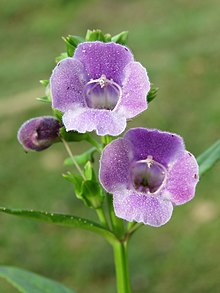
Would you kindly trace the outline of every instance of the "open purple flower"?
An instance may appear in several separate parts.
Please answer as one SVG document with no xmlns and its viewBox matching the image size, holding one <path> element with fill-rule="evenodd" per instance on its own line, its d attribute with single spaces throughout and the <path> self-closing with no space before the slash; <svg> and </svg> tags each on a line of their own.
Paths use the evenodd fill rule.
<svg viewBox="0 0 220 293">
<path fill-rule="evenodd" d="M 133 117 L 147 109 L 147 103 L 146 98 L 147 94 L 150 89 L 150 85 L 146 70 L 140 63 L 134 61 L 132 53 L 124 46 L 114 43 L 104 43 L 98 41 L 94 42 L 87 42 L 79 44 L 74 54 L 73 58 L 67 58 L 58 63 L 53 72 L 50 80 L 50 84 L 52 99 L 52 106 L 60 111 L 64 112 L 63 118 L 63 122 L 67 131 L 74 130 L 83 133 L 95 130 L 98 135 L 111 135 L 116 136 L 123 132 L 126 126 L 126 120 Z"/>
<path fill-rule="evenodd" d="M 190 200 L 194 197 L 196 185 L 199 179 L 198 170 L 198 165 L 193 155 L 186 150 L 182 138 L 178 135 L 153 129 L 135 128 L 128 131 L 123 138 L 117 139 L 105 147 L 101 158 L 100 167 L 100 181 L 106 191 L 113 194 L 113 202 L 116 215 L 128 221 L 142 222 L 152 226 L 160 226 L 168 222 L 172 214 L 173 206 L 182 204 Z"/>
</svg>

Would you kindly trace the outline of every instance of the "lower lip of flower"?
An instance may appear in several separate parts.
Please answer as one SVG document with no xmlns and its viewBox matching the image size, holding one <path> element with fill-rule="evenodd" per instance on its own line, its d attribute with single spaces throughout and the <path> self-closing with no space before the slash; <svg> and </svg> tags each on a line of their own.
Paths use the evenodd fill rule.
<svg viewBox="0 0 220 293">
<path fill-rule="evenodd" d="M 99 79 L 91 80 L 85 85 L 84 90 L 84 96 L 86 104 L 89 108 L 100 109 L 112 110 L 116 109 L 116 108 L 120 101 L 122 96 L 122 90 L 120 86 L 115 82 L 111 79 L 111 80 L 107 79 L 105 75 L 103 73 Z"/>
<path fill-rule="evenodd" d="M 148 156 L 146 160 L 142 160 L 135 162 L 132 166 L 130 171 L 131 173 L 131 178 L 134 189 L 140 192 L 144 193 L 148 195 L 153 194 L 159 191 L 163 186 L 166 180 L 167 176 L 167 171 L 165 167 L 159 163 L 154 160 L 153 160 L 152 156 Z"/>
</svg>

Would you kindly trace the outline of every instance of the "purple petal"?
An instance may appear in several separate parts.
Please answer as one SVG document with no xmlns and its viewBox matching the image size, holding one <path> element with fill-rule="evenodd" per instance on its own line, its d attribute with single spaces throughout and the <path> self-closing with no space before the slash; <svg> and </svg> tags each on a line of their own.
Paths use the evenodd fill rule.
<svg viewBox="0 0 220 293">
<path fill-rule="evenodd" d="M 181 137 L 173 133 L 163 132 L 155 129 L 135 128 L 131 129 L 125 134 L 124 139 L 129 140 L 132 146 L 133 158 L 135 160 L 145 160 L 148 156 L 152 156 L 154 160 L 167 167 L 169 163 L 170 164 L 177 159 L 184 149 L 184 143 Z"/>
<path fill-rule="evenodd" d="M 129 181 L 129 170 L 130 166 L 129 159 L 129 151 L 130 153 L 129 147 L 124 139 L 117 139 L 112 142 L 104 148 L 100 161 L 100 165 L 99 178 L 101 183 L 105 189 L 109 192 L 113 192 L 113 191 L 123 187 L 126 188 Z"/>
<path fill-rule="evenodd" d="M 147 94 L 150 89 L 150 83 L 147 74 L 146 70 L 140 63 L 136 62 L 132 62 L 126 66 L 124 70 L 125 77 L 123 81 L 122 92 L 123 90 L 123 95 L 120 103 L 118 107 L 124 114 L 127 118 L 131 118 L 135 116 L 143 111 L 147 109 Z"/>
<path fill-rule="evenodd" d="M 160 198 L 152 196 L 147 196 L 143 194 L 139 194 L 136 192 L 123 189 L 119 191 L 113 193 L 113 199 L 114 209 L 117 216 L 128 221 L 135 221 L 139 223 L 143 222 L 144 224 L 156 227 L 163 225 L 169 221 L 171 217 L 173 209 L 172 203 L 168 200 L 164 200 Z"/>
<path fill-rule="evenodd" d="M 100 76 L 104 74 L 108 79 L 112 79 L 121 86 L 123 79 L 123 71 L 126 65 L 134 60 L 133 56 L 129 50 L 124 46 L 114 43 L 105 43 L 97 41 L 95 42 L 87 42 L 79 44 L 74 54 L 74 58 L 75 58 L 82 62 L 85 68 L 88 78 L 95 79 L 100 78 Z"/>
<path fill-rule="evenodd" d="M 182 153 L 182 155 L 174 164 L 168 175 L 168 179 L 167 184 L 165 188 L 168 193 L 170 200 L 177 205 L 182 204 L 190 200 L 194 197 L 196 185 L 199 180 L 199 168 L 196 160 L 192 154 L 186 151 Z"/>
<path fill-rule="evenodd" d="M 77 131 L 81 133 L 90 132 L 96 130 L 97 134 L 102 136 L 107 135 L 117 136 L 123 132 L 126 127 L 126 118 L 120 115 L 119 113 L 107 110 L 94 109 L 90 108 L 75 107 L 69 110 L 64 114 L 63 118 L 63 122 L 65 126 L 67 131 L 73 130 Z"/>
<path fill-rule="evenodd" d="M 52 107 L 64 112 L 71 106 L 76 103 L 79 104 L 84 105 L 83 89 L 86 82 L 84 73 L 84 69 L 82 63 L 77 60 L 73 58 L 66 58 L 58 63 L 53 72 L 50 81 L 50 86 L 52 98 Z"/>
</svg>

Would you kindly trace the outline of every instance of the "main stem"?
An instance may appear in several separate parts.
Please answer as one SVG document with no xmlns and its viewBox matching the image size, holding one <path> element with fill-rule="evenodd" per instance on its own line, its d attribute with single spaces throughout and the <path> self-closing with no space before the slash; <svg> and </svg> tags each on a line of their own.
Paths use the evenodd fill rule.
<svg viewBox="0 0 220 293">
<path fill-rule="evenodd" d="M 118 241 L 113 244 L 114 257 L 115 263 L 116 276 L 117 284 L 117 292 L 120 293 L 131 293 L 129 276 L 128 267 L 128 260 L 127 245 L 128 245 L 127 241 L 121 242 Z"/>
</svg>

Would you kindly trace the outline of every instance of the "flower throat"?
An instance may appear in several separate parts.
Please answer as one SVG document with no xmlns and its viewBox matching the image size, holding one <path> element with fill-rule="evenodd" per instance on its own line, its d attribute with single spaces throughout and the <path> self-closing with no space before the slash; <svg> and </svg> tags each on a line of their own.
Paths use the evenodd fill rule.
<svg viewBox="0 0 220 293">
<path fill-rule="evenodd" d="M 122 90 L 120 86 L 115 82 L 111 79 L 107 79 L 105 75 L 103 73 L 100 78 L 92 80 L 91 80 L 85 85 L 84 90 L 84 96 L 86 104 L 89 108 L 99 109 L 114 110 L 119 102 L 122 96 Z"/>
</svg>

